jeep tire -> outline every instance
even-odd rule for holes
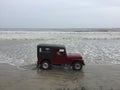
[[[78,71],[82,69],[82,63],[77,61],[78,62],[74,62],[72,65],[72,69]]]
[[[42,69],[47,70],[51,68],[51,65],[49,61],[46,60],[42,61],[42,62],[40,66]]]

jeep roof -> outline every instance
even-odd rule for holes
[[[40,44],[36,46],[38,47],[42,47],[43,48],[47,47],[52,48],[59,48],[57,49],[61,48],[65,48],[65,46],[64,45],[54,44]]]

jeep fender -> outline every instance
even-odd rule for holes
[[[72,66],[75,62],[79,62],[83,65],[85,65],[84,61],[82,60],[73,60],[72,64],[71,64]]]

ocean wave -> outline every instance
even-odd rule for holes
[[[119,40],[120,38],[120,32],[46,32],[30,31],[0,31],[0,40]]]
[[[115,33],[120,34],[120,32],[93,32],[95,31],[91,32],[78,32],[68,31],[70,32],[66,31],[68,32],[60,31],[0,31],[0,34],[28,34],[33,33],[34,35],[34,33],[38,34],[41,33],[39,34],[44,33],[48,34],[46,33],[51,34],[59,34],[57,33],[62,34],[83,34],[81,33],[86,34],[112,34],[110,33],[117,34]]]
[[[120,40],[120,38],[0,38],[0,40]]]

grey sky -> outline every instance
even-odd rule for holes
[[[105,27],[112,28],[119,28],[120,26],[120,0],[0,0],[0,28],[107,28]]]

